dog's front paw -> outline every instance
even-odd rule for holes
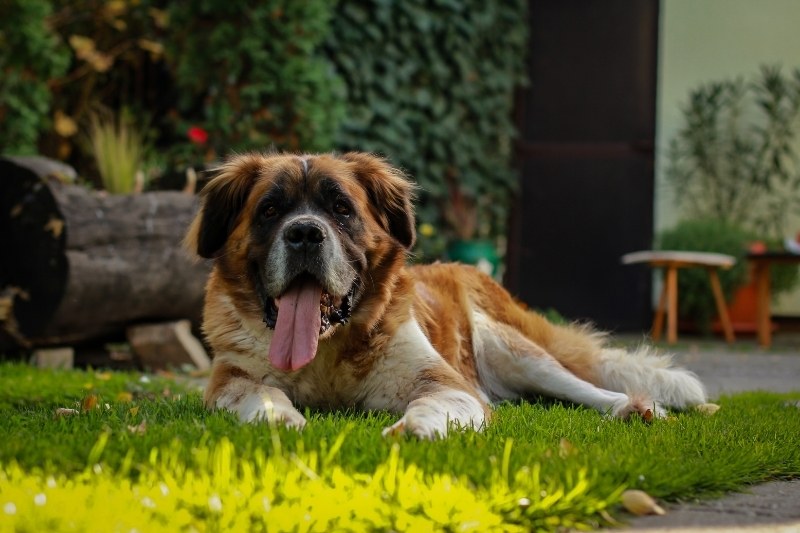
[[[274,399],[265,393],[258,394],[253,393],[240,400],[236,406],[225,406],[228,408],[236,411],[242,421],[247,422],[265,421],[283,426],[300,430],[305,426],[306,421],[302,414],[295,409],[290,403]]]
[[[636,415],[646,422],[650,422],[657,418],[667,418],[667,413],[663,406],[657,402],[641,397],[626,397],[624,401],[617,402],[610,413],[612,417],[627,420]]]
[[[479,432],[484,427],[486,414],[483,404],[475,397],[463,391],[444,389],[435,393],[416,399],[409,404],[404,415],[399,421],[383,430],[383,435],[411,434],[421,439],[431,440],[446,437],[452,426],[458,429],[464,429],[471,428]]]
[[[391,436],[412,435],[418,438],[428,440],[446,437],[448,428],[447,420],[437,420],[435,416],[416,416],[415,413],[407,413],[393,425],[383,429],[382,434],[384,437]]]

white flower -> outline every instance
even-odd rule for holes
[[[222,512],[222,504],[221,500],[219,496],[215,494],[209,498],[209,507],[212,511],[217,512]]]

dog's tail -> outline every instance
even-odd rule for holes
[[[543,347],[573,373],[601,388],[624,393],[632,397],[651,399],[665,406],[682,409],[706,402],[706,392],[699,378],[691,371],[673,366],[671,355],[658,354],[651,348],[644,345],[632,351],[608,347],[608,335],[594,330],[591,326],[574,324],[566,325],[544,324],[543,318],[532,315],[528,325],[538,322],[539,328],[528,328],[532,331],[546,332],[536,337],[533,333],[528,336]]]
[[[645,396],[657,401],[664,405],[679,409],[683,409],[706,402],[706,391],[698,377],[692,371],[672,366],[672,356],[654,353],[650,348],[643,346],[632,352],[621,349],[604,348],[601,352],[596,369],[598,381],[597,385],[607,389],[626,393],[630,396]]]

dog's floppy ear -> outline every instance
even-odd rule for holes
[[[184,242],[186,248],[204,258],[214,258],[222,248],[235,225],[239,215],[246,202],[249,193],[263,165],[263,157],[254,154],[239,156],[234,156],[217,169],[217,175],[200,191],[201,207],[190,227]]]
[[[416,238],[414,210],[412,202],[413,198],[414,186],[401,171],[391,166],[384,159],[365,153],[351,152],[344,154],[341,158],[351,163],[353,172],[360,183],[368,193],[371,205],[375,207],[377,219],[388,233],[395,237],[400,244],[409,249],[413,246]]]

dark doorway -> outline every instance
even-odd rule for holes
[[[569,319],[589,319],[605,330],[645,330],[650,319],[651,279],[647,269],[621,266],[619,257],[625,253],[651,247],[653,224],[654,145],[659,1],[651,0],[531,0],[530,17],[529,88],[521,93],[518,103],[519,146],[517,152],[521,183],[511,227],[506,283],[515,294],[534,308],[553,308]]]

